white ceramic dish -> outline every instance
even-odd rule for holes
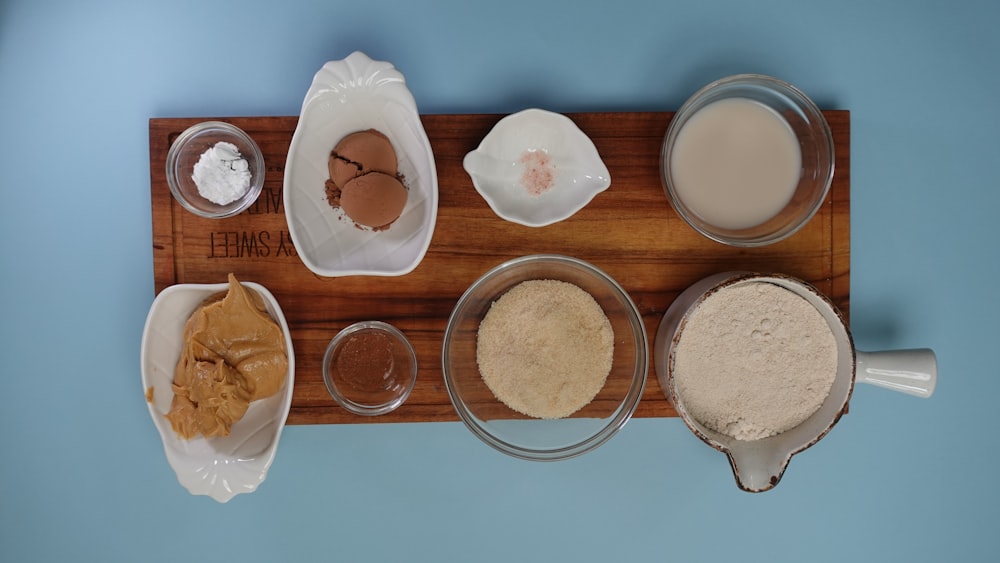
[[[475,188],[498,216],[509,221],[532,227],[541,227],[561,221],[571,216],[588,204],[597,194],[607,189],[611,182],[610,174],[591,139],[567,116],[539,109],[528,109],[505,117],[498,122],[482,141],[479,147],[465,156],[463,166],[471,178]],[[526,154],[539,151],[546,153],[549,161],[548,170],[552,175],[550,186],[539,194],[533,194],[523,180],[527,166],[523,161]]]
[[[294,380],[294,356],[290,334],[284,315],[273,295],[261,285],[243,281],[244,286],[255,291],[261,295],[272,318],[279,324],[286,339],[289,369],[284,387],[275,395],[252,403],[243,418],[232,427],[231,434],[227,437],[180,439],[173,430],[165,415],[169,412],[173,396],[171,385],[183,342],[182,336],[184,324],[197,306],[210,296],[228,290],[228,284],[179,284],[164,289],[155,299],[147,316],[141,343],[141,364],[143,392],[153,388],[152,402],[147,402],[150,414],[163,442],[167,459],[179,481],[191,494],[209,496],[220,502],[227,502],[237,494],[253,492],[264,480],[274,458],[290,407]]]
[[[431,240],[437,217],[438,197],[437,174],[432,152],[413,97],[407,88],[403,75],[389,62],[374,61],[361,52],[354,52],[345,59],[326,63],[316,74],[304,100],[299,120],[290,145],[284,175],[284,206],[291,237],[302,262],[314,273],[326,277],[354,275],[398,276],[411,272],[424,257]],[[396,150],[400,172],[409,191],[408,199],[401,216],[387,230],[375,231],[360,228],[340,211],[329,206],[325,193],[325,183],[328,178],[328,158],[336,143],[351,132],[376,128],[388,137]]]

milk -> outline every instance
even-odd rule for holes
[[[777,112],[758,102],[744,98],[731,98],[710,103],[693,114],[682,127],[676,138],[670,162],[674,191],[681,201],[698,217],[714,226],[727,229],[744,229],[764,223],[779,213],[789,202],[799,181],[801,170],[801,151],[797,138],[789,125]]]

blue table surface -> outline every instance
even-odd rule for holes
[[[0,265],[1,427],[7,437],[0,452],[0,561],[308,561],[619,561],[623,560],[974,561],[995,558],[997,480],[998,323],[996,227],[1000,73],[1000,4],[989,1],[692,2],[626,1],[598,4],[513,0],[502,2],[371,0],[92,2],[8,0],[0,3]],[[153,295],[147,119],[152,117],[296,115],[313,75],[323,63],[356,51],[394,63],[403,73],[422,113],[506,113],[533,106],[556,111],[673,111],[699,86],[725,75],[749,71],[775,75],[802,87],[822,108],[852,111],[851,319],[856,343],[861,350],[930,347],[938,353],[938,392],[927,401],[868,386],[856,389],[848,416],[818,445],[797,456],[775,491],[752,495],[738,491],[724,456],[699,442],[678,419],[634,419],[612,441],[579,459],[547,464],[510,459],[479,442],[459,423],[288,427],[269,475],[258,491],[223,504],[189,494],[176,481],[143,400],[139,369],[139,338]]]

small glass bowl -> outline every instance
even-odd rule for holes
[[[168,151],[166,162],[166,173],[168,185],[173,196],[185,209],[199,216],[212,219],[230,217],[241,213],[256,201],[263,187],[265,176],[265,165],[262,153],[256,142],[241,129],[226,122],[214,121],[207,121],[196,124],[187,129],[178,136]],[[200,194],[192,176],[195,165],[203,153],[217,143],[222,141],[231,143],[236,146],[242,157],[247,160],[251,176],[251,183],[246,193],[240,198],[226,205],[219,205],[205,198]]]
[[[338,404],[353,414],[372,416],[389,413],[403,404],[410,394],[416,382],[417,360],[413,347],[405,335],[392,325],[378,321],[364,321],[350,325],[339,332],[330,342],[325,353],[322,366],[323,378],[329,393]]]
[[[834,173],[834,144],[829,126],[820,109],[803,93],[792,85],[772,77],[754,74],[740,74],[720,79],[703,87],[684,103],[670,122],[661,151],[661,175],[666,195],[676,211],[692,228],[712,240],[738,247],[755,247],[775,243],[792,235],[810,220],[823,204],[831,185]],[[749,99],[770,108],[784,119],[797,137],[801,153],[801,175],[790,200],[776,215],[758,225],[737,229],[726,228],[711,224],[693,211],[677,193],[671,162],[676,141],[683,127],[695,113],[714,102],[734,98]]]
[[[474,435],[495,449],[516,458],[537,461],[556,461],[578,456],[595,449],[609,440],[629,421],[637,406],[646,382],[649,350],[642,316],[626,291],[610,276],[593,265],[573,257],[557,255],[532,255],[513,259],[491,269],[472,284],[456,304],[446,326],[442,348],[442,369],[446,388],[457,414]],[[531,418],[516,412],[496,398],[482,378],[477,361],[477,337],[480,323],[494,302],[511,288],[524,281],[536,279],[558,280],[573,284],[590,294],[602,308],[614,330],[614,350],[611,370],[602,389],[590,403],[569,417],[557,419]]]

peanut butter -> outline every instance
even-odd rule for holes
[[[244,416],[251,402],[276,394],[284,384],[288,368],[288,360],[284,336],[280,327],[268,314],[260,295],[243,287],[231,273],[228,292],[211,297],[198,307],[185,324],[184,344],[175,372],[173,386],[174,397],[167,417],[176,433],[183,439],[190,439],[200,434],[206,437],[228,436],[232,426]]]

